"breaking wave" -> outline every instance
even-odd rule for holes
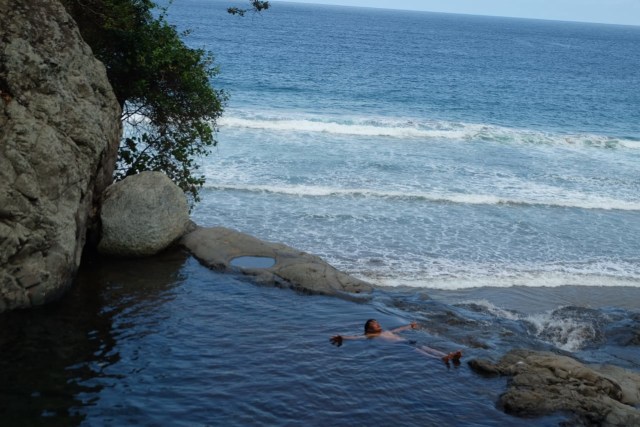
[[[499,308],[490,302],[485,300],[471,301],[460,305],[470,307],[475,310],[480,310],[496,318],[520,322],[524,324],[531,335],[538,339],[549,343],[564,351],[575,352],[590,347],[602,345],[606,340],[604,329],[609,320],[607,316],[598,310],[588,308],[569,306],[561,307],[543,313],[525,314]]]
[[[257,193],[267,193],[303,197],[361,197],[422,201],[437,203],[444,203],[478,205],[538,206],[544,206],[587,209],[637,211],[640,210],[640,201],[631,201],[577,193],[570,197],[560,198],[553,194],[543,197],[538,196],[534,198],[520,197],[507,197],[483,194],[467,194],[448,192],[422,192],[390,191],[352,188],[351,189],[303,185],[243,185],[221,184],[207,184],[206,188],[225,191],[239,191]]]
[[[365,118],[352,118],[338,119],[329,117],[321,118],[301,116],[291,117],[241,114],[240,116],[223,117],[218,124],[223,128],[236,128],[255,129],[280,132],[323,133],[341,135],[433,140],[484,141],[507,143],[540,144],[557,144],[567,146],[584,146],[606,148],[640,149],[640,140],[633,138],[620,138],[591,134],[565,134],[523,129],[516,129],[492,125],[429,120],[423,121],[403,119]]]

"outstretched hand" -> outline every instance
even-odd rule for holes
[[[330,338],[330,340],[331,344],[335,345],[338,347],[342,345],[343,341],[343,337],[341,335],[337,335]]]

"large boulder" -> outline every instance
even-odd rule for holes
[[[60,295],[72,282],[81,258],[88,223],[92,220],[101,192],[111,181],[121,133],[120,109],[107,78],[104,66],[92,55],[92,51],[82,40],[76,25],[60,3],[54,0],[36,0],[24,1],[0,0],[0,311],[43,304]]]
[[[105,191],[100,215],[102,223],[102,237],[98,245],[98,251],[103,254],[118,256],[150,256],[162,251],[183,235],[190,223],[188,206],[184,192],[164,174],[159,172],[144,172],[131,176],[108,187]]]
[[[640,374],[621,368],[608,365],[586,365],[570,357],[547,352],[539,352],[527,350],[513,350],[508,353],[496,364],[486,360],[473,360],[468,363],[476,372],[486,375],[505,375],[511,377],[507,390],[500,398],[499,404],[507,413],[526,417],[546,415],[558,412],[572,412],[577,419],[573,420],[581,425],[618,426],[622,427],[640,425]]]

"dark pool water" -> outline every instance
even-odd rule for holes
[[[329,337],[335,334],[360,334],[365,319],[376,318],[388,329],[417,319],[424,329],[405,332],[406,338],[444,350],[463,348],[466,360],[473,357],[496,357],[517,344],[546,347],[533,337],[527,338],[526,324],[495,318],[474,306],[448,306],[414,293],[379,293],[372,302],[359,304],[335,298],[301,295],[288,290],[257,286],[240,277],[211,272],[180,251],[143,261],[104,261],[82,271],[76,288],[59,303],[37,310],[6,313],[0,317],[0,424],[10,426],[128,425],[317,426],[414,426],[437,425],[476,426],[554,426],[567,417],[561,413],[547,418],[521,419],[504,414],[494,403],[505,388],[506,380],[481,378],[464,363],[457,368],[419,355],[410,344],[386,344],[376,340],[348,341],[340,348],[330,345]]]

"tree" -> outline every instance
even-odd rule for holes
[[[244,16],[246,12],[252,10],[255,12],[260,12],[263,10],[267,10],[270,6],[269,1],[254,0],[250,2],[252,7],[249,9],[243,9],[236,7],[229,7],[227,10],[229,14],[235,15]]]
[[[199,198],[198,193],[204,182],[204,176],[198,174],[198,158],[207,155],[211,147],[215,146],[216,121],[222,114],[227,97],[224,92],[213,88],[211,81],[218,73],[211,53],[201,49],[190,49],[181,39],[189,33],[180,33],[166,21],[166,8],[160,8],[153,0],[61,0],[77,23],[83,37],[95,54],[106,66],[108,77],[121,107],[125,133],[119,149],[119,156],[114,178],[118,180],[145,170],[163,171],[186,192],[192,206]],[[251,1],[252,10],[259,11],[269,8],[268,2]],[[247,10],[238,10],[237,14],[243,15]]]

